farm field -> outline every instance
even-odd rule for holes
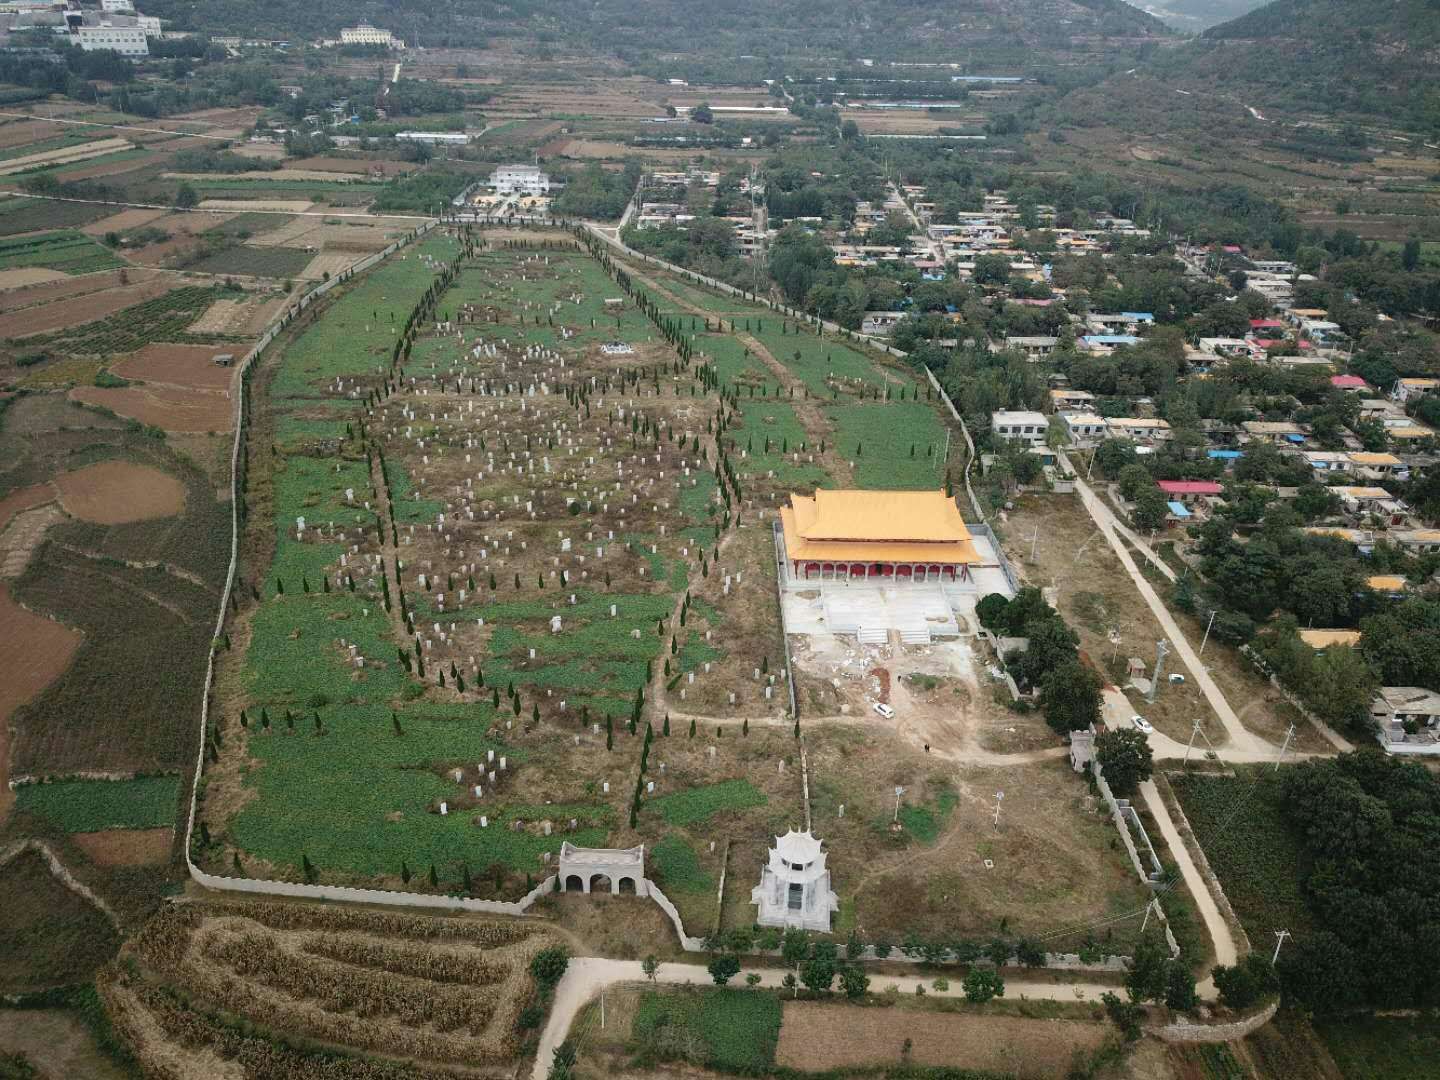
[[[185,487],[178,479],[150,466],[119,460],[101,462],[59,475],[54,481],[66,511],[76,518],[102,525],[115,525],[173,516],[183,511]]]
[[[515,1070],[527,1032],[543,1020],[548,1004],[529,968],[531,959],[560,940],[539,922],[440,918],[302,905],[205,902],[173,907],[156,916],[125,948],[125,958],[143,978],[130,978],[112,968],[100,979],[100,993],[117,1032],[147,1070],[162,1062],[189,1075],[228,1075],[215,1045],[246,1061],[262,1053],[269,1075],[359,1075],[352,1069],[364,1067],[367,1074],[398,1078],[431,1075],[490,1076]]]
[[[119,944],[119,934],[104,913],[57,879],[43,855],[26,849],[0,866],[0,908],[6,915],[0,922],[0,993],[7,994],[62,986],[88,979],[93,970],[113,956]]]
[[[1169,784],[1237,915],[1252,941],[1269,940],[1274,929],[1287,928],[1299,934],[1313,925],[1300,887],[1306,865],[1301,842],[1290,835],[1278,805],[1279,785],[1272,771],[1259,767],[1245,767],[1235,777],[1198,773],[1169,776]]]
[[[763,991],[716,988],[641,992],[632,1022],[631,1039],[635,1046],[662,1060],[672,1057],[687,1057],[723,1070],[765,1070],[776,1064],[776,1048],[781,1029],[781,1003],[777,994]],[[698,1044],[693,1055],[681,1048]]]
[[[69,291],[43,284],[15,291],[26,295],[15,300],[33,299],[33,303],[0,313],[0,336],[11,338],[26,338],[58,331],[75,329],[141,303],[163,297],[178,286],[173,278],[154,277],[122,284],[106,275],[87,276],[81,279],[71,279]],[[18,347],[28,349],[28,340]]]
[[[122,260],[81,232],[67,230],[0,239],[0,269],[15,269],[35,267],[57,270],[71,275],[115,268],[124,265]]]
[[[227,394],[172,387],[139,385],[127,387],[106,387],[90,386],[78,387],[69,394],[73,400],[104,407],[119,415],[153,427],[175,432],[190,433],[222,432],[231,429],[233,421],[233,409]]]
[[[1433,1026],[1419,1017],[1359,1017],[1316,1022],[1315,1027],[1346,1080],[1421,1080],[1434,1075],[1436,1062],[1440,1057],[1440,1043]]]
[[[73,833],[96,832],[109,829],[148,829],[172,825],[177,815],[180,784],[178,777],[160,776],[123,780],[77,780],[23,785],[17,789],[16,804],[19,811],[45,818],[63,831]]]
[[[236,244],[214,251],[197,260],[186,263],[185,270],[218,275],[233,275],[285,279],[299,275],[311,261],[314,256],[302,250],[280,247],[258,247]]]

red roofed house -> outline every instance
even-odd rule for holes
[[[1219,496],[1223,490],[1222,485],[1213,481],[1166,481],[1157,481],[1158,486],[1168,501],[1177,501],[1186,505],[1192,504],[1203,496]]]
[[[1267,330],[1276,329],[1284,330],[1287,326],[1283,321],[1274,319],[1251,319],[1250,324],[1252,330],[1259,330],[1263,329]]]
[[[1330,380],[1333,387],[1349,391],[1369,390],[1369,386],[1364,379],[1356,375],[1345,374],[1332,376]]]

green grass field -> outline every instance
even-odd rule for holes
[[[761,316],[764,328],[754,333],[775,358],[791,370],[814,395],[829,400],[833,392],[826,379],[834,378],[872,387],[882,387],[886,380],[879,367],[864,354],[842,343],[829,338],[816,337],[811,331],[784,333],[781,329],[783,320],[773,315]]]
[[[315,258],[313,253],[297,249],[281,247],[251,247],[239,244],[223,248],[185,266],[189,270],[220,275],[239,275],[284,279],[296,277]]]
[[[141,829],[175,825],[181,780],[173,775],[118,781],[78,780],[24,785],[16,789],[16,804],[19,810],[43,817],[66,832],[91,832],[112,828]]]
[[[81,233],[67,230],[0,239],[0,269],[33,268],[53,269],[68,274],[80,274],[119,267],[125,264],[108,249]]]
[[[713,816],[729,809],[741,809],[765,804],[767,797],[746,780],[740,779],[689,789],[650,800],[646,805],[646,813],[657,813],[670,825],[686,827],[704,822]]]
[[[939,489],[944,485],[945,470],[946,434],[935,409],[925,401],[897,402],[870,402],[831,407],[827,411],[834,425],[836,446],[845,457],[854,461],[857,485],[864,488],[901,489]]]
[[[765,991],[716,988],[699,990],[649,991],[642,996],[632,1026],[632,1038],[639,1048],[648,1048],[661,1058],[670,1056],[665,1049],[676,1044],[671,1039],[682,1030],[697,1038],[704,1049],[705,1063],[722,1070],[755,1074],[773,1068],[781,1021],[781,1005],[777,995]]]

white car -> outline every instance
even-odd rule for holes
[[[1168,676],[1168,681],[1172,684],[1183,684],[1186,680],[1183,674],[1173,673]]]
[[[883,718],[888,719],[893,719],[896,714],[894,709],[887,704],[878,702],[873,705],[873,711]]]
[[[1140,715],[1133,715],[1131,718],[1132,725],[1138,730],[1144,734],[1148,735],[1153,733],[1154,729],[1152,725]]]

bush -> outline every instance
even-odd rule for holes
[[[568,967],[569,951],[563,946],[552,946],[542,950],[533,957],[530,966],[530,973],[542,987],[553,988],[564,975]]]
[[[1252,952],[1232,967],[1216,966],[1211,972],[1219,994],[1221,1003],[1233,1009],[1242,1009],[1250,1007],[1277,990],[1279,985],[1275,972],[1267,958],[1258,953]]]

